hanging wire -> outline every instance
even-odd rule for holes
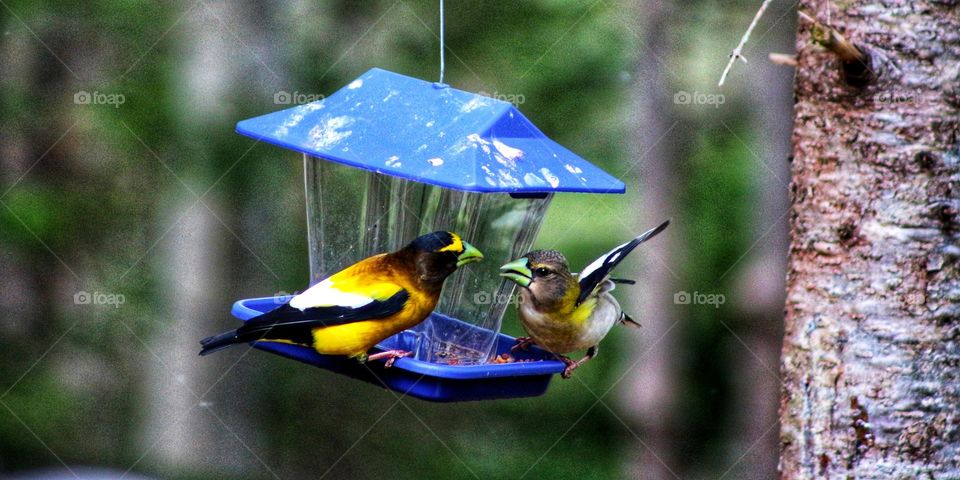
[[[444,1],[440,0],[440,74],[439,83],[443,85],[444,72],[445,68],[444,57]]]

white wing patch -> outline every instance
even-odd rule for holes
[[[585,278],[602,266],[609,257],[611,262],[616,261],[621,253],[619,250],[631,242],[627,242],[612,249],[612,250],[595,260],[580,272],[577,280]]]
[[[308,308],[315,307],[344,306],[342,307],[358,308],[374,301],[374,299],[364,295],[342,291],[336,288],[330,278],[316,284],[290,300],[289,305],[302,311]]]

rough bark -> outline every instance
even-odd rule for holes
[[[800,9],[833,26],[870,55],[871,80],[860,88],[848,84],[837,56],[813,45],[803,25],[798,40],[790,250],[782,369],[784,388],[781,403],[781,478],[960,478],[960,381],[960,292],[958,224],[960,165],[957,152],[960,98],[960,10],[956,1],[855,0],[843,2],[803,0]]]

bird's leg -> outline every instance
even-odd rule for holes
[[[511,352],[521,351],[525,351],[529,349],[529,347],[535,344],[535,341],[530,337],[517,337],[515,345],[511,347]]]
[[[371,355],[366,358],[367,361],[378,360],[386,358],[387,360],[384,366],[386,368],[392,367],[397,358],[402,358],[408,356],[412,354],[412,352],[401,350],[389,350]]]
[[[580,359],[575,361],[565,356],[560,356],[560,359],[567,365],[562,375],[563,379],[568,379],[572,377],[573,371],[583,364],[596,356],[598,352],[598,346],[593,346],[588,348],[585,356]]]

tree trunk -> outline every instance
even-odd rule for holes
[[[741,263],[742,269],[737,278],[733,303],[741,321],[730,326],[746,348],[731,349],[731,379],[735,385],[735,395],[742,399],[741,408],[737,408],[728,439],[735,463],[726,478],[736,478],[742,480],[775,478],[779,443],[776,435],[778,423],[777,400],[782,382],[776,372],[783,335],[783,306],[785,299],[785,277],[789,236],[786,213],[789,207],[788,184],[789,180],[790,134],[792,127],[792,70],[767,62],[756,62],[749,68],[741,71],[748,81],[747,88],[755,94],[745,101],[751,113],[750,129],[756,136],[750,147],[757,155],[754,181],[759,191],[753,213],[752,237],[757,243]],[[789,51],[795,38],[788,18],[777,22],[777,28],[765,36],[761,45],[753,45],[756,50]]]
[[[638,318],[645,328],[629,333],[633,349],[627,358],[640,362],[620,384],[620,402],[633,424],[638,425],[643,440],[629,447],[638,454],[627,456],[626,477],[655,480],[675,478],[676,460],[677,415],[671,415],[671,407],[677,404],[677,385],[680,381],[674,355],[677,341],[677,310],[664,299],[672,299],[677,286],[668,265],[676,265],[675,255],[677,242],[668,241],[674,233],[675,226],[663,233],[656,254],[647,249],[643,268],[622,266],[629,278],[643,278],[643,287],[636,298],[627,297],[629,311],[641,313]],[[675,140],[671,135],[676,117],[670,110],[661,108],[669,103],[671,96],[662,62],[670,53],[664,30],[673,8],[662,0],[637,0],[631,5],[634,14],[629,16],[627,27],[636,36],[633,40],[637,55],[634,71],[633,95],[628,122],[633,126],[630,158],[640,162],[624,180],[630,183],[642,182],[642,194],[637,199],[637,210],[646,213],[637,217],[633,228],[639,232],[674,216],[675,209],[671,194],[677,187],[676,171],[672,145]]]
[[[957,155],[960,96],[960,9],[956,1],[855,0],[842,2],[803,0],[799,9],[832,26],[868,53],[866,84],[856,88],[857,75],[844,76],[838,56],[812,44],[809,23],[802,24],[798,42],[790,253],[782,366],[784,388],[781,403],[782,478],[960,478],[960,347],[960,278],[957,210],[960,206],[960,162]]]

